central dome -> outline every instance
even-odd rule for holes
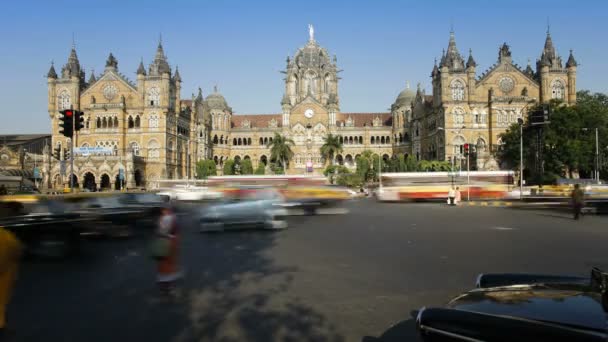
[[[309,41],[306,45],[298,50],[295,55],[294,59],[297,66],[301,68],[305,67],[309,67],[318,68],[324,66],[328,66],[331,64],[330,57],[327,51],[314,41]]]
[[[207,104],[210,109],[225,110],[230,110],[230,108],[227,103],[227,102],[223,96],[218,92],[217,91],[217,87],[214,92],[206,97],[205,100]]]
[[[408,83],[403,91],[401,91],[395,101],[395,105],[400,106],[409,106],[414,100],[416,96],[416,95],[410,88]]]

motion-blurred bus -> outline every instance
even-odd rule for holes
[[[398,201],[447,200],[448,192],[451,187],[458,187],[463,200],[469,199],[473,200],[486,199],[504,199],[513,197],[515,188],[514,181],[514,173],[510,171],[474,171],[464,172],[426,172],[392,173],[381,174],[381,184],[377,192],[377,198],[381,201]]]

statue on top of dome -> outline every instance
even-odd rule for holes
[[[310,24],[308,25],[309,31],[309,39],[310,41],[314,41],[314,28],[312,24]]]

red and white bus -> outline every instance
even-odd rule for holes
[[[458,187],[464,201],[468,195],[470,199],[503,199],[510,198],[514,189],[514,171],[462,171],[464,172],[425,172],[391,173],[382,174],[380,187],[377,192],[377,198],[381,201],[406,201],[429,200],[447,200],[449,188]]]

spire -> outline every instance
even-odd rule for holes
[[[54,67],[54,62],[51,62],[51,65],[49,70],[47,74],[47,78],[50,78],[57,79],[57,77],[58,77]]]
[[[456,46],[454,31],[452,30],[450,34],[449,42],[445,57],[445,62],[441,64],[448,66],[452,70],[460,70],[464,69],[464,59],[460,54]]]
[[[200,102],[203,101],[203,97],[202,90],[199,86],[198,91],[198,93],[196,99],[196,100]]]
[[[472,55],[472,49],[469,49],[469,56],[466,65],[467,68],[473,68],[477,66],[477,65]]]
[[[74,43],[73,43],[68,61],[66,65],[65,69],[68,73],[69,74],[64,76],[74,76],[79,77],[80,75],[80,66],[75,47]]]
[[[578,65],[576,60],[575,59],[573,55],[573,51],[571,48],[570,51],[569,57],[567,61],[566,66],[568,68],[575,67]]]
[[[437,75],[439,72],[439,70],[437,64],[437,58],[435,58],[434,63],[434,65],[431,76],[433,77]]]
[[[525,70],[525,74],[531,77],[534,75],[534,72],[531,66],[531,62],[529,58],[528,57],[527,66]]]
[[[417,87],[416,96],[419,97],[422,95],[421,85],[419,81],[417,84]]]
[[[137,75],[141,75],[145,76],[146,74],[145,68],[143,62],[143,57],[140,61],[140,63],[137,70]]]
[[[96,78],[95,76],[94,69],[92,69],[90,77],[88,83],[90,84],[94,84],[92,83],[96,82]]]
[[[561,68],[562,66],[561,58],[557,55],[556,50],[553,44],[549,30],[548,28],[546,38],[543,50],[541,55],[540,62],[540,66],[548,66],[552,68]]]
[[[106,69],[110,68],[115,69],[117,69],[117,65],[118,63],[116,59],[113,55],[114,54],[110,53],[106,62]]]
[[[177,82],[181,82],[182,81],[181,77],[179,73],[178,67],[176,65],[176,69],[175,73],[174,78]]]
[[[171,72],[162,44],[162,35],[159,40],[156,52],[153,63],[149,66],[150,75],[159,76],[165,73],[169,73]]]

